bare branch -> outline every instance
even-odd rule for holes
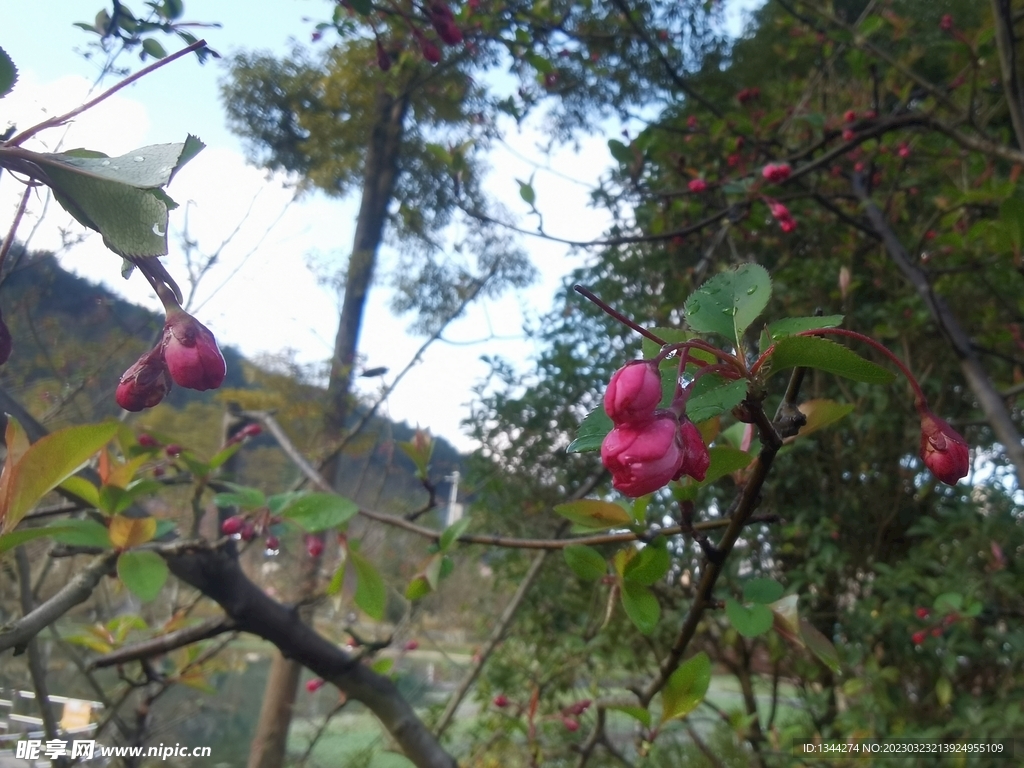
[[[223,617],[218,617],[129,646],[123,647],[93,659],[85,668],[89,671],[164,654],[174,650],[236,629],[234,622]]]

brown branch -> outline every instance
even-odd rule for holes
[[[854,191],[861,201],[869,220],[879,235],[890,258],[913,286],[924,303],[958,359],[966,381],[1016,471],[1018,483],[1024,481],[1024,443],[1003,399],[977,357],[970,338],[943,298],[935,293],[927,277],[913,262],[899,239],[867,192],[859,174],[854,174],[852,181]]]
[[[244,574],[237,559],[223,548],[218,549],[192,541],[190,546],[162,551],[172,573],[218,603],[235,623],[238,630],[248,632],[271,642],[287,657],[307,667],[315,674],[338,687],[347,697],[361,702],[371,710],[396,741],[406,756],[419,768],[456,768],[456,763],[417,716],[390,679],[371,670],[300,620],[296,613],[267,595]]]
[[[1016,41],[1013,25],[1011,4],[1010,0],[992,0],[992,9],[1003,84],[1006,101],[1018,148],[1024,149],[1024,106],[1022,102],[1023,95],[1021,89],[1016,51]]]
[[[103,577],[113,573],[117,552],[109,551],[98,557],[83,569],[52,597],[18,620],[0,628],[0,654],[10,648],[14,648],[14,652],[17,656],[24,651],[29,640],[72,608],[88,599]]]
[[[108,89],[93,99],[61,115],[52,117],[33,126],[18,134],[0,146],[7,147],[15,147],[20,145],[28,139],[44,130],[63,125],[78,115],[83,113],[100,103],[125,87],[156,70],[189,53],[206,47],[206,40],[199,40],[186,47],[161,59],[131,75]]]
[[[123,647],[93,659],[86,667],[88,671],[153,657],[236,629],[234,622],[222,617],[218,617],[129,646]]]

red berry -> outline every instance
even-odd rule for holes
[[[914,633],[911,637],[912,641],[915,645],[921,645],[925,641],[926,637],[926,631],[919,631]]]
[[[503,694],[499,694],[494,697],[493,702],[494,706],[499,708],[503,708],[508,706],[509,702],[508,698]]]

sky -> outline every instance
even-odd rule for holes
[[[48,131],[24,145],[29,149],[54,152],[83,146],[114,157],[148,145],[183,141],[190,132],[204,141],[208,147],[180,171],[166,191],[182,206],[170,214],[170,253],[163,261],[187,293],[187,264],[176,237],[185,229],[205,255],[221,249],[215,266],[200,281],[191,310],[225,344],[250,357],[287,354],[298,363],[316,365],[329,359],[337,326],[339,297],[319,279],[341,267],[350,250],[358,199],[330,199],[320,193],[305,193],[296,200],[293,179],[270,175],[248,163],[240,140],[228,131],[217,88],[225,69],[215,61],[201,66],[192,56],[159,69],[80,116],[67,128]],[[538,271],[538,281],[528,289],[474,306],[434,343],[388,398],[381,413],[427,429],[465,451],[475,447],[459,425],[468,412],[472,386],[488,373],[482,355],[505,357],[524,367],[537,352],[523,336],[522,327],[549,309],[562,277],[586,258],[561,245],[534,238],[520,240]],[[19,67],[20,77],[14,91],[0,102],[0,132],[8,122],[22,128],[76,106],[87,98],[98,71],[97,63],[82,56],[90,36],[72,23],[90,22],[105,0],[6,0],[0,43]],[[518,129],[513,124],[488,158],[490,171],[483,185],[517,217],[518,226],[534,226],[515,179],[532,180],[547,230],[560,237],[584,240],[600,237],[609,222],[606,215],[588,206],[589,190],[612,163],[604,135],[583,136],[576,145],[544,158],[538,148],[545,138],[542,124],[535,122]],[[224,56],[240,50],[265,49],[282,56],[297,42],[308,43],[315,22],[329,17],[334,4],[318,0],[284,0],[256,5],[249,0],[188,0],[185,20],[218,21],[222,28],[193,30]],[[32,200],[18,239],[32,235],[29,248],[55,250],[65,268],[154,310],[161,308],[141,274],[122,280],[119,257],[106,249],[98,235],[83,228],[54,203],[44,206],[42,194]],[[366,368],[387,366],[385,378],[359,380],[360,391],[368,395],[407,365],[424,340],[407,332],[412,318],[391,315],[388,282],[398,256],[385,247],[375,286],[370,293],[360,345]],[[0,177],[0,231],[5,232],[23,189],[7,173]],[[137,2],[128,6],[140,14],[144,6]],[[123,62],[138,70],[138,59]]]

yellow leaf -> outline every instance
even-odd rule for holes
[[[109,535],[112,545],[119,549],[127,549],[142,544],[151,540],[155,534],[157,526],[157,521],[154,517],[138,518],[129,518],[122,515],[116,515],[109,520]]]

